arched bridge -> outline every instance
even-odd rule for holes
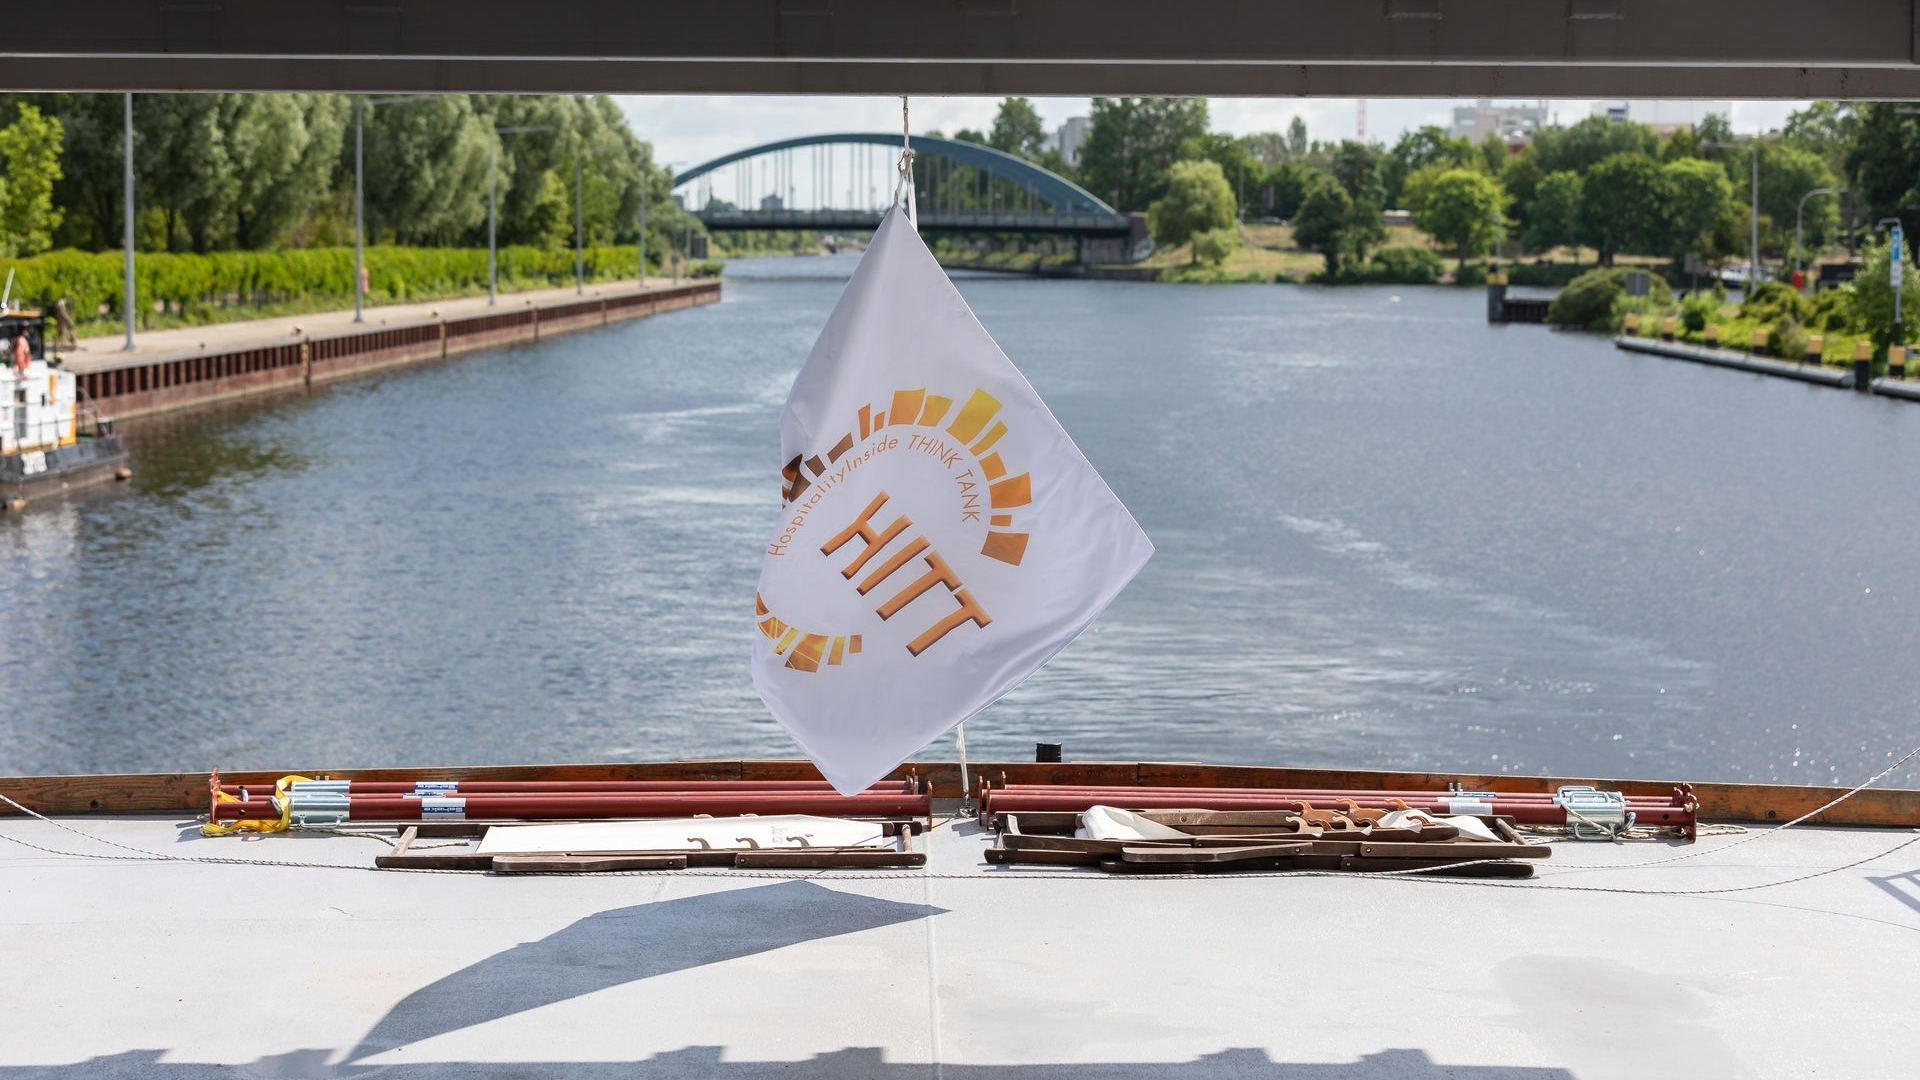
[[[714,159],[676,175],[673,186],[710,231],[765,230],[865,231],[876,228],[892,197],[902,137],[884,133],[841,133],[801,137],[764,144]],[[1074,182],[1022,158],[971,142],[924,136],[912,136],[918,221],[921,232],[1010,232],[1138,241],[1140,228],[1134,216],[1119,212]]]

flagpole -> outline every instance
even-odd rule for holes
[[[970,813],[973,809],[972,792],[966,748],[966,742],[964,732],[964,720],[956,728],[957,749],[959,760],[963,792],[963,811]]]
[[[899,204],[904,187],[906,215],[910,225],[917,231],[917,217],[912,170],[914,154],[911,148],[908,103],[908,95],[901,94],[903,126],[903,147],[893,199],[894,203]]]

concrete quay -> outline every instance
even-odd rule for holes
[[[135,351],[125,351],[121,336],[82,338],[77,349],[61,351],[62,368],[77,376],[82,393],[105,418],[125,419],[334,380],[362,373],[595,327],[613,322],[718,301],[722,289],[718,280],[672,281],[652,279],[642,287],[627,283],[594,285],[581,294],[571,287],[501,295],[492,307],[484,296],[366,308],[363,322],[354,323],[351,310],[149,332],[137,335]]]

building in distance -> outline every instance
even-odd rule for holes
[[[1496,104],[1490,98],[1480,98],[1473,106],[1455,107],[1449,133],[1452,137],[1465,138],[1479,144],[1489,135],[1498,135],[1511,146],[1530,144],[1534,131],[1550,124],[1546,101],[1529,104]]]
[[[1605,116],[1617,122],[1632,121],[1649,125],[1663,138],[1683,128],[1691,129],[1703,123],[1709,115],[1717,115],[1726,120],[1731,120],[1732,103],[1728,101],[1667,100],[1634,100],[1630,101],[1600,101],[1593,104],[1591,111],[1593,116]]]
[[[1072,167],[1078,167],[1079,150],[1086,140],[1091,128],[1091,118],[1086,116],[1077,116],[1070,118],[1055,131],[1053,140],[1066,163]]]

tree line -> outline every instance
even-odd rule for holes
[[[1286,130],[1236,137],[1213,131],[1202,99],[1094,98],[1090,131],[1074,166],[1067,165],[1026,98],[1007,98],[988,132],[960,131],[957,136],[1023,156],[1074,180],[1122,211],[1149,211],[1160,202],[1169,240],[1180,243],[1248,217],[1289,220],[1298,245],[1324,254],[1331,274],[1365,263],[1386,238],[1381,212],[1405,209],[1437,245],[1464,261],[1500,249],[1510,255],[1591,249],[1603,265],[1623,254],[1680,261],[1692,253],[1708,264],[1749,258],[1752,182],[1757,157],[1760,259],[1783,262],[1793,259],[1796,222],[1800,221],[1806,259],[1844,239],[1854,240],[1889,216],[1905,219],[1909,237],[1920,231],[1920,116],[1891,103],[1816,102],[1792,115],[1782,130],[1757,137],[1737,136],[1722,115],[1665,135],[1645,124],[1598,115],[1537,131],[1525,146],[1511,147],[1496,134],[1476,143],[1432,125],[1405,133],[1393,144],[1313,140],[1299,117]],[[1846,189],[1839,195],[1804,197],[1823,188]],[[1220,213],[1222,198],[1231,198],[1232,215]],[[1176,205],[1201,208],[1195,213],[1175,213]],[[1212,163],[1211,171],[1181,163]]]
[[[365,221],[369,242],[418,246],[485,246],[490,180],[498,201],[499,243],[555,248],[572,243],[577,209],[586,245],[637,243],[642,198],[648,203],[649,252],[658,260],[692,221],[670,199],[671,172],[653,163],[651,146],[635,137],[615,103],[605,96],[498,96],[453,94],[394,99],[360,98],[334,94],[140,94],[133,97],[136,250],[193,253],[339,246],[353,240],[354,111],[361,108]],[[3,94],[0,105],[0,255],[31,255],[58,248],[100,251],[122,246],[124,97],[118,94]]]

